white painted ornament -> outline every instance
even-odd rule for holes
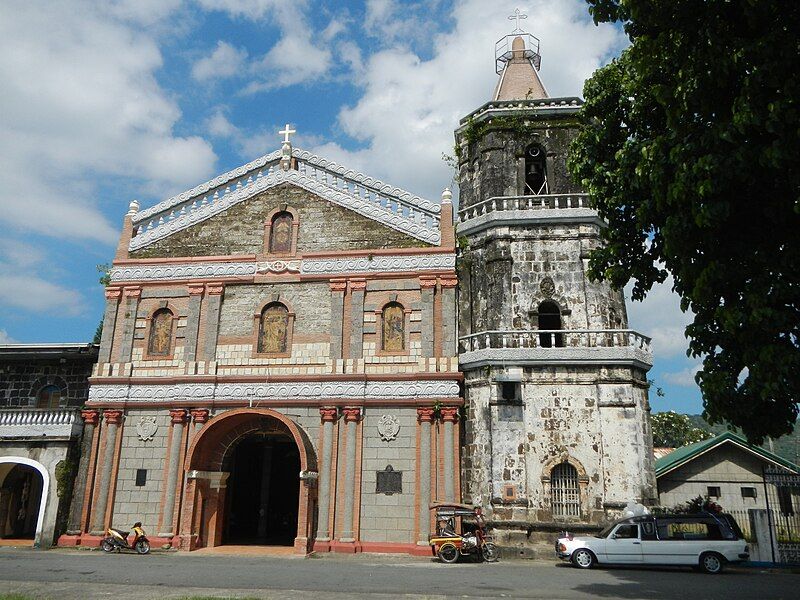
[[[155,417],[152,416],[148,417],[141,417],[136,426],[136,430],[139,438],[142,441],[147,441],[152,440],[158,428]]]
[[[391,441],[395,439],[399,433],[400,425],[396,416],[392,415],[383,415],[379,420],[377,427],[380,436],[383,441]]]

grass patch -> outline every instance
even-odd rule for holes
[[[26,595],[14,593],[5,593],[0,595],[0,600],[36,600],[34,597]]]

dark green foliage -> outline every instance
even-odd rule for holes
[[[690,355],[704,358],[696,378],[704,395],[705,417],[712,423],[730,422],[755,443],[791,432],[798,415],[800,390],[800,248],[800,127],[798,57],[800,53],[800,3],[771,0],[587,0],[595,22],[622,21],[632,46],[586,82],[582,128],[573,147],[570,168],[610,226],[604,231],[605,245],[591,254],[591,275],[620,287],[633,280],[633,299],[641,299],[671,272],[684,309],[691,309],[696,317],[687,329]]]

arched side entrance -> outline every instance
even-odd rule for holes
[[[34,547],[41,547],[42,543],[45,512],[50,485],[50,476],[44,465],[26,457],[9,456],[11,457],[0,457],[0,471],[6,471],[5,467],[9,467],[0,484],[0,537],[32,537]]]
[[[305,431],[285,415],[269,409],[236,409],[214,417],[194,439],[187,453],[185,464],[187,479],[181,516],[181,548],[189,550],[220,545],[227,540],[236,541],[246,534],[248,526],[255,529],[248,541],[252,543],[270,542],[266,527],[280,519],[285,529],[287,518],[297,519],[293,545],[296,553],[307,553],[314,536],[317,492],[313,475],[317,470],[316,454]],[[261,517],[250,513],[268,505],[272,497],[278,499],[278,494],[270,494],[269,485],[261,486],[264,477],[274,472],[279,476],[279,483],[297,486],[287,496],[297,499],[296,511],[277,504],[273,508],[280,509],[277,517],[266,514]],[[299,469],[296,476],[281,469],[273,471],[266,463],[277,449],[291,465],[293,455]],[[250,501],[242,495],[262,493],[262,486],[267,498],[260,497],[258,502]],[[257,477],[258,484],[248,484],[247,477]],[[260,453],[261,457],[253,456],[252,452]]]

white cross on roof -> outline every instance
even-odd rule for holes
[[[296,129],[291,129],[289,124],[286,124],[284,129],[278,132],[280,134],[284,135],[284,139],[283,142],[286,143],[290,143],[290,135],[296,133]]]
[[[516,24],[515,27],[514,32],[521,31],[520,24],[520,19],[526,19],[529,17],[526,15],[521,13],[519,9],[517,8],[514,15],[508,17],[509,20],[516,20]]]

